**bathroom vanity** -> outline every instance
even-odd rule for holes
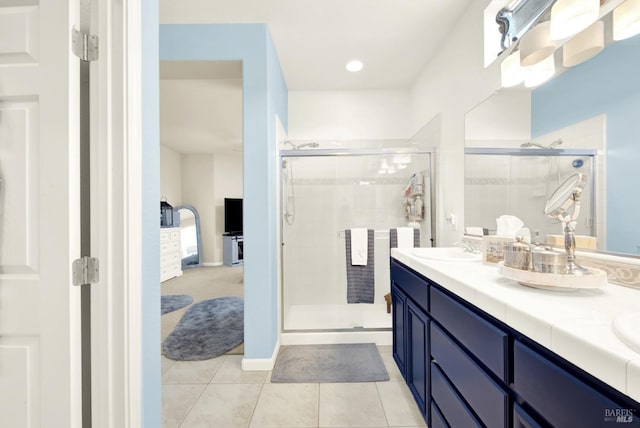
[[[622,314],[640,312],[640,290],[607,284],[597,289],[558,292],[531,288],[500,276],[495,266],[466,258],[446,260],[441,257],[428,258],[428,249],[392,249],[391,290],[393,310],[393,356],[429,426],[433,428],[478,426],[497,427],[583,427],[640,426],[640,354],[618,339],[612,328],[613,320]]]

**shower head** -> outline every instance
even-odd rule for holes
[[[319,147],[319,143],[315,142],[310,142],[299,144],[298,145],[294,144],[290,141],[285,141],[284,144],[288,144],[291,145],[294,150],[297,150],[306,147],[316,148]]]
[[[307,143],[300,144],[296,146],[295,145],[295,149],[299,149],[305,147],[315,148],[319,147],[319,143],[315,142],[309,142]]]
[[[552,149],[562,144],[562,140],[561,138],[554,141],[547,146],[544,146],[538,143],[533,142],[531,141],[523,143],[519,146],[524,148],[527,147],[534,147],[542,149]]]

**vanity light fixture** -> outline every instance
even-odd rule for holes
[[[591,58],[604,49],[604,23],[601,21],[597,21],[568,41],[563,47],[563,66],[567,67],[571,67],[581,63]]]
[[[520,51],[516,50],[509,55],[501,64],[501,82],[503,87],[510,87],[518,85],[524,81],[526,74],[526,68],[522,67],[520,63]]]
[[[347,63],[345,68],[350,72],[357,72],[362,70],[363,68],[363,62],[359,60],[355,59],[353,60],[352,60]]]
[[[621,40],[640,34],[640,0],[626,0],[626,1],[613,10],[613,40]]]
[[[527,75],[524,81],[524,86],[528,88],[534,87],[539,85],[545,82],[551,78],[555,73],[555,62],[554,55],[552,54],[546,58],[533,66],[529,67]]]
[[[538,24],[525,34],[520,41],[519,50],[520,48],[520,62],[521,66],[526,67],[532,66],[540,62],[550,56],[554,51],[556,46],[554,41],[550,39],[550,21],[545,21]]]
[[[557,0],[551,9],[550,30],[550,38],[553,40],[562,40],[570,37],[578,33],[593,23],[598,19],[600,10],[600,0]]]

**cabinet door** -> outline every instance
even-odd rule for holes
[[[406,371],[406,296],[392,284],[391,288],[392,310],[393,351],[393,357],[404,379],[407,380]]]
[[[428,318],[424,312],[409,300],[406,305],[407,309],[407,326],[408,330],[407,341],[407,382],[422,413],[426,415],[428,407],[430,393],[429,386],[430,353],[428,348],[429,340],[429,323]]]

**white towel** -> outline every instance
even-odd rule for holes
[[[397,227],[397,248],[414,248],[414,228],[410,227]]]
[[[368,230],[365,228],[352,228],[351,231],[351,265],[360,265],[365,266],[367,265],[368,245]]]

